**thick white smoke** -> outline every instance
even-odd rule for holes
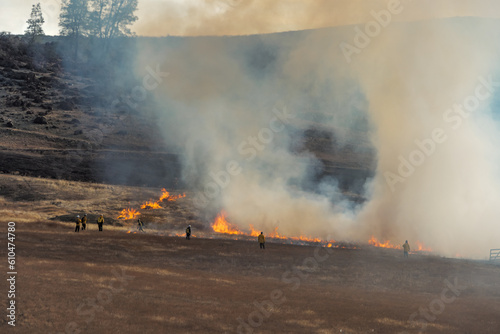
[[[500,88],[500,82],[496,76],[496,59],[498,44],[493,37],[499,25],[495,22],[459,19],[447,22],[434,21],[418,23],[402,29],[389,29],[369,48],[363,51],[357,64],[358,74],[370,105],[369,112],[377,129],[374,139],[379,159],[372,197],[358,217],[370,231],[375,226],[380,235],[389,238],[421,240],[440,254],[485,257],[490,248],[498,247],[500,231],[497,221],[500,216],[500,188],[498,167],[498,125],[493,119],[494,98]]]
[[[500,247],[500,190],[497,145],[499,139],[494,107],[498,86],[495,82],[497,46],[494,36],[499,27],[496,22],[473,19],[452,19],[412,23],[392,23],[370,38],[367,46],[356,45],[354,27],[347,27],[280,35],[220,38],[170,39],[153,47],[148,43],[140,48],[139,70],[159,63],[161,70],[170,72],[166,83],[154,91],[160,105],[161,124],[167,141],[182,146],[184,180],[197,192],[195,202],[208,217],[223,208],[234,223],[245,229],[251,225],[266,232],[278,227],[281,234],[292,236],[302,235],[351,241],[367,241],[371,236],[401,244],[407,239],[414,244],[417,240],[441,254],[451,256],[486,257],[489,249]],[[354,204],[339,188],[336,179],[314,180],[315,171],[324,167],[312,153],[298,151],[292,148],[304,130],[314,127],[333,133],[338,145],[357,146],[359,157],[369,148],[356,128],[361,112],[371,124],[367,135],[376,150],[375,176],[362,188],[366,201],[361,205]],[[349,60],[341,46],[343,42],[357,48]]]

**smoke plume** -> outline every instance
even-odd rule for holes
[[[482,0],[478,1],[462,0],[403,0],[399,1],[379,0],[310,0],[306,1],[288,0],[273,1],[263,0],[188,0],[181,1],[173,0],[144,0],[139,3],[138,21],[134,26],[134,30],[138,35],[155,36],[192,36],[239,35],[262,34],[276,32],[292,31],[358,24],[363,24],[371,19],[370,11],[388,7],[388,3],[397,3],[409,8],[396,17],[394,21],[403,22],[442,18],[471,16],[499,18],[498,3],[494,0]]]
[[[350,26],[301,32],[241,37],[168,38],[155,43],[144,43],[137,65],[140,75],[146,66],[157,66],[169,74],[167,82],[154,91],[158,104],[159,122],[168,144],[177,143],[182,152],[184,180],[195,193],[194,200],[201,213],[209,219],[222,209],[226,211],[232,222],[244,230],[251,226],[267,232],[279,227],[279,234],[291,236],[303,235],[345,241],[366,242],[371,236],[400,245],[407,239],[413,246],[418,240],[441,255],[485,258],[490,248],[499,248],[500,193],[497,113],[498,93],[496,58],[498,51],[498,23],[493,20],[471,18],[421,21],[412,23],[390,22],[376,34],[364,35],[370,41],[362,46],[356,34],[366,28]],[[356,182],[352,178],[347,186],[341,186],[340,174],[318,178],[318,172],[327,167],[324,159],[306,150],[297,150],[296,146],[305,131],[312,128],[331,133],[337,147],[351,147],[351,153],[360,157],[374,150],[376,162],[373,167],[374,177]],[[362,202],[354,200],[350,193],[358,193],[366,199]],[[345,52],[347,44],[357,49],[354,53]]]

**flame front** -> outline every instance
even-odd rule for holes
[[[212,226],[213,231],[219,233],[231,235],[239,235],[252,237],[256,237],[261,233],[253,225],[249,224],[249,232],[244,232],[229,223],[226,218],[227,216],[225,212],[221,211],[216,217]],[[333,248],[344,248],[357,249],[357,247],[353,245],[337,244],[335,240],[324,240],[307,236],[301,235],[297,237],[288,237],[283,235],[278,232],[278,227],[275,227],[272,232],[268,233],[266,237],[274,239],[299,242],[318,243],[324,247]],[[403,247],[395,245],[388,240],[381,242],[374,237],[376,236],[371,236],[367,243],[376,247],[394,249],[400,249]],[[424,246],[421,242],[417,241],[415,251],[420,251],[431,252],[432,250]]]
[[[394,245],[388,240],[384,242],[379,242],[373,235],[368,242],[369,244],[374,246],[376,247],[387,248],[396,249],[400,249],[403,247]],[[432,249],[425,246],[420,241],[416,241],[416,246],[414,249],[414,251],[432,252]]]
[[[142,209],[160,209],[164,208],[159,204],[166,199],[169,201],[175,201],[178,199],[186,197],[185,193],[177,195],[171,196],[169,192],[164,188],[161,189],[162,193],[158,201],[149,200],[143,203],[140,207]],[[117,219],[131,219],[135,218],[141,214],[140,212],[132,208],[128,208],[121,211],[121,212]]]
[[[240,230],[227,222],[226,215],[225,211],[221,211],[217,216],[212,226],[214,232],[227,234],[234,235],[241,235],[254,237],[258,237],[260,235],[260,231],[254,228],[252,224],[249,225],[250,232],[248,233]],[[314,238],[305,236],[293,237],[289,237],[281,235],[278,231],[278,227],[275,227],[274,230],[267,235],[268,238],[284,240],[304,242],[325,243],[325,246],[330,243],[329,247],[333,247],[334,240],[329,240],[326,244],[325,241],[318,238]]]

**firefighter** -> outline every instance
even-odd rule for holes
[[[104,219],[102,213],[97,220],[98,227],[99,231],[103,231],[103,227]]]
[[[260,249],[265,249],[265,237],[262,231],[261,233],[258,237],[258,241],[260,245]]]
[[[79,232],[80,230],[80,226],[81,222],[80,217],[78,214],[76,217],[75,224],[76,222],[75,232]]]
[[[408,254],[410,251],[410,246],[407,240],[406,241],[402,246],[404,251],[404,257],[407,258],[408,258]]]
[[[138,222],[138,230],[144,232],[143,228],[144,224],[139,217]]]
[[[187,225],[189,226],[186,228],[186,239],[189,240],[190,240],[191,232],[191,225]]]
[[[87,217],[87,213],[86,215],[85,213],[81,220],[82,226],[82,231],[85,230],[86,230]]]

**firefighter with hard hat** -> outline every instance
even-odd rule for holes
[[[104,219],[102,213],[97,220],[98,227],[99,231],[103,231],[103,227]]]
[[[258,241],[260,246],[260,249],[265,249],[265,237],[262,231],[261,233],[258,237]]]
[[[191,232],[191,225],[187,225],[189,226],[186,228],[186,239],[189,240],[190,240]]]
[[[87,214],[84,214],[84,215],[81,220],[82,226],[82,231],[85,230],[86,230],[87,220]]]
[[[81,220],[79,215],[77,215],[75,221],[76,225],[75,228],[75,232],[79,232],[80,230],[80,228]]]

